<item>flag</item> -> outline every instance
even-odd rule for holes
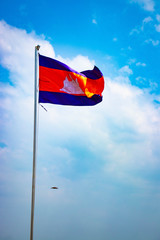
[[[102,100],[102,92],[104,88],[104,78],[100,70],[96,67],[92,70],[82,71],[84,72],[78,72],[72,69],[65,64],[56,60],[39,54],[39,103],[46,103],[66,105],[83,106],[89,106],[99,104]]]

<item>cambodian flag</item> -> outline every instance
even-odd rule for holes
[[[39,103],[46,103],[66,105],[83,106],[89,106],[99,104],[102,100],[102,92],[104,88],[104,79],[102,74],[100,70],[95,66],[93,70],[89,70],[81,72],[77,72],[61,62],[41,55],[39,55]]]

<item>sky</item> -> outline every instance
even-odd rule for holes
[[[1,0],[0,15],[0,240],[27,240],[30,236],[31,190],[32,180],[33,124],[34,86],[34,47],[39,44],[41,54],[61,61],[78,71],[92,69],[95,65],[102,71],[105,81],[105,88],[103,94],[103,100],[100,104],[90,107],[79,107],[44,104],[46,111],[39,105],[38,152],[36,170],[36,193],[34,231],[34,239],[43,240],[75,240],[160,240],[160,234],[160,103],[160,2],[156,0],[97,0],[76,2],[72,0],[67,1],[35,0],[22,1],[16,0],[12,3],[8,0]],[[57,186],[58,190],[51,190],[51,186]]]

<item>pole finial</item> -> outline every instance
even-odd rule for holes
[[[34,47],[38,50],[40,49],[40,45],[36,45],[38,46]]]

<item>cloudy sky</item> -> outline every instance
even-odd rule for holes
[[[103,95],[103,102],[93,107],[76,107],[45,104],[46,112],[40,105],[39,110],[39,123],[35,218],[34,239],[43,240],[92,240],[160,240],[160,105],[160,4],[158,0],[107,0],[55,1],[47,0],[43,1],[17,0],[13,3],[8,0],[2,0],[0,10],[0,240],[28,240],[30,235],[31,184],[32,176],[33,115],[34,75],[34,49],[37,44],[41,46],[40,53],[62,61],[78,71],[90,69],[95,65],[103,72],[105,79],[105,89]],[[59,190],[51,190],[51,186],[57,186]]]

